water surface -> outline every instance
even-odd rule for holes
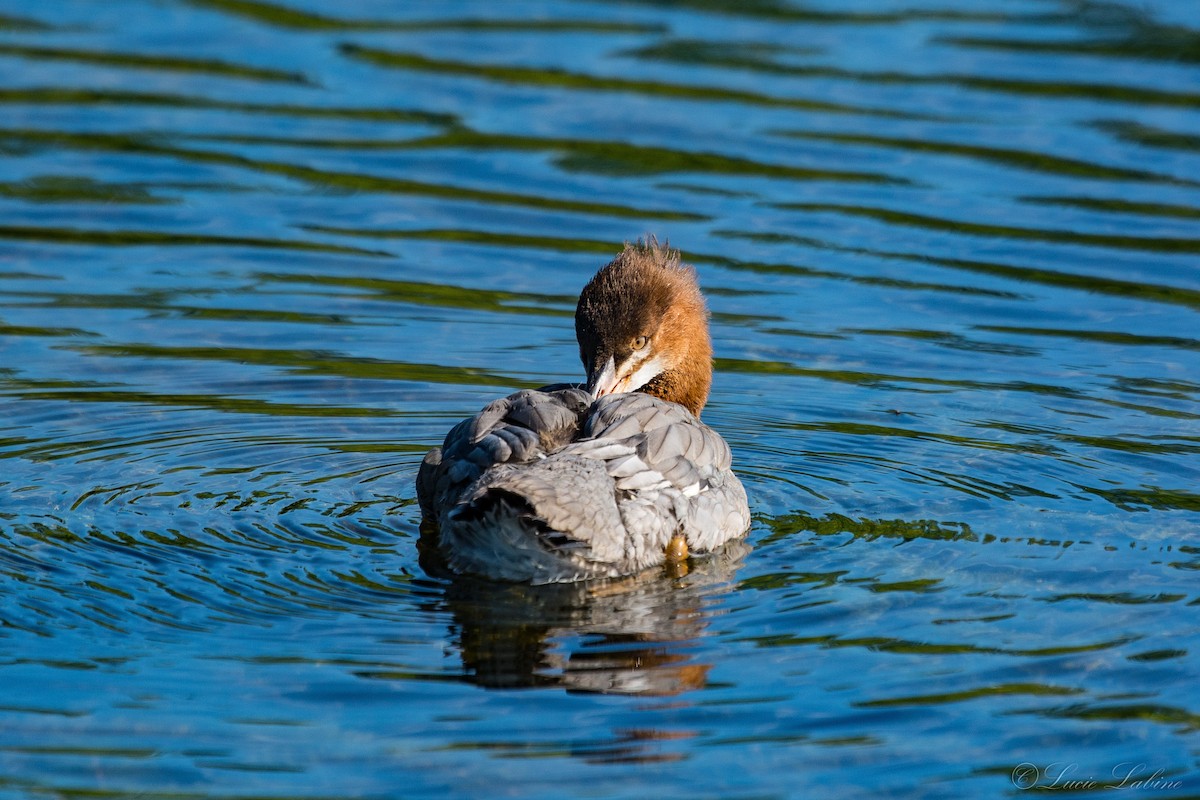
[[[6,3],[0,17],[0,797],[646,797],[998,797],[1039,787],[1104,798],[1118,785],[1144,796],[1179,798],[1200,793],[1200,538],[1200,30],[1186,3],[635,1],[402,4],[209,0]],[[747,545],[684,570],[595,586],[522,588],[444,577],[432,568],[412,482],[422,455],[459,419],[510,390],[579,377],[571,317],[579,288],[627,239],[666,237],[698,268],[712,307],[717,376],[705,419],[729,439],[755,515]]]

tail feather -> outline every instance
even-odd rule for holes
[[[450,514],[450,518],[460,523],[476,523],[487,517],[493,520],[504,517],[514,520],[548,550],[584,555],[589,548],[588,543],[575,538],[570,530],[558,530],[542,517],[526,497],[505,488],[493,487],[477,496],[471,501],[459,506]]]

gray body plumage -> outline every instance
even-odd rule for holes
[[[596,400],[578,387],[558,384],[539,391],[522,391],[492,403],[451,430],[442,447],[431,450],[422,464],[416,484],[423,513],[438,522],[440,547],[452,570],[502,579],[542,583],[627,575],[663,563],[667,545],[676,534],[685,536],[690,553],[708,553],[746,532],[750,523],[746,492],[731,470],[731,453],[723,438],[681,406],[641,393],[607,395]]]

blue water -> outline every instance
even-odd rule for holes
[[[200,0],[0,4],[0,798],[701,797],[1002,797],[1039,789],[1086,797],[1186,798],[1200,794],[1200,326],[1200,28],[1187,2],[596,2],[438,3]],[[421,565],[435,532],[422,529],[412,483],[422,456],[458,420],[513,389],[581,377],[570,319],[580,287],[628,239],[666,237],[697,267],[712,310],[717,373],[705,419],[729,440],[755,516],[746,548],[620,583],[533,588],[442,577]]]

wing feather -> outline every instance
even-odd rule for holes
[[[417,480],[418,498],[423,510],[436,517],[437,509],[451,506],[473,481],[495,465],[529,462],[557,449],[576,438],[580,430],[582,416],[591,402],[589,395],[574,386],[556,385],[545,391],[523,390],[490,403],[474,416],[462,421],[451,430],[440,448],[434,448],[424,459]]]

